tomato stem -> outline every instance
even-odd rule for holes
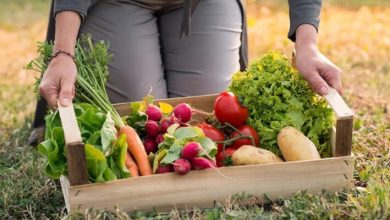
[[[249,135],[245,135],[240,131],[232,125],[231,124],[226,122],[226,127],[228,127],[232,129],[237,132],[238,132],[239,136],[226,140],[226,141],[230,141],[230,142],[240,139],[248,139],[246,138],[250,139],[253,146],[256,146],[254,140],[253,136]],[[235,139],[236,138],[238,139]]]

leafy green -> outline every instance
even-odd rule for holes
[[[102,148],[103,152],[105,155],[109,155],[111,150],[110,147],[116,138],[117,131],[115,127],[115,124],[111,116],[110,112],[108,112],[106,116],[106,119],[100,131],[101,137]]]
[[[286,126],[292,126],[303,132],[317,147],[322,157],[326,157],[330,156],[331,149],[329,144],[331,127],[333,123],[333,115],[331,110],[324,101],[311,90],[308,84],[295,69],[293,69],[286,58],[280,52],[269,52],[260,59],[254,60],[249,66],[245,72],[238,72],[233,75],[229,90],[233,92],[238,97],[242,104],[248,108],[249,112],[249,116],[248,123],[256,129],[260,136],[261,146],[281,156],[281,154],[276,142],[279,131]]]
[[[125,166],[125,159],[127,151],[126,135],[121,135],[117,140],[116,135],[116,130],[113,119],[111,117],[110,113],[105,114],[99,109],[87,103],[76,103],[74,107],[83,142],[85,143],[85,148],[89,178],[90,182],[101,182],[113,180],[120,178],[126,178],[131,175]],[[38,151],[47,158],[45,171],[48,176],[54,179],[58,179],[62,175],[67,175],[67,167],[66,152],[64,134],[58,111],[50,112],[46,117],[46,127],[45,140],[38,145]]]
[[[105,180],[103,176],[104,173],[108,167],[107,164],[106,159],[101,151],[96,148],[92,145],[88,144],[85,144],[86,161],[89,178],[92,182],[104,182]]]
[[[125,178],[130,177],[130,173],[126,166],[125,167],[125,162],[127,151],[127,144],[126,140],[127,138],[125,134],[123,134],[119,136],[119,137],[115,142],[113,146],[113,152],[110,157],[110,167],[114,172],[117,177],[121,178]]]
[[[142,103],[144,102],[132,102],[130,106],[131,111],[129,115],[125,118],[127,125],[128,125],[134,128],[141,137],[144,137],[146,134],[145,129],[145,125],[148,118],[144,111],[142,111]]]

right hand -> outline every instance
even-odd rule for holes
[[[43,76],[39,86],[39,91],[41,96],[45,98],[51,108],[56,108],[58,98],[60,101],[61,105],[66,106],[70,105],[75,95],[75,85],[77,74],[77,69],[74,61],[69,57],[61,54],[56,57],[52,59],[48,67]]]

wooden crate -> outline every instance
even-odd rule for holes
[[[85,156],[78,157],[72,150],[68,151],[69,171],[69,180],[66,176],[61,177],[61,183],[66,204],[68,211],[81,210],[88,208],[101,208],[112,210],[117,207],[124,211],[139,210],[148,210],[167,211],[175,207],[191,209],[195,206],[199,208],[213,207],[215,201],[223,201],[233,194],[245,192],[257,196],[260,200],[264,200],[264,194],[271,198],[287,197],[300,190],[307,190],[311,192],[318,192],[324,189],[335,191],[339,191],[351,186],[353,178],[354,158],[351,154],[352,127],[353,115],[340,96],[333,89],[326,99],[334,110],[337,117],[337,122],[332,137],[333,157],[324,159],[308,161],[289,162],[274,164],[228,167],[218,168],[219,172],[214,169],[198,171],[192,171],[183,177],[172,173],[125,179],[103,183],[85,184],[79,185],[85,181],[85,164]],[[212,111],[213,103],[216,95],[201,96],[160,100],[175,105],[181,102],[185,102],[201,110]],[[114,106],[121,115],[126,115],[130,111],[128,102]],[[68,148],[82,149],[83,145],[79,142],[73,143],[67,140]]]

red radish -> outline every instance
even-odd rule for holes
[[[170,164],[168,165],[159,165],[156,171],[156,173],[160,174],[163,173],[173,172],[174,170],[172,165]]]
[[[158,121],[162,118],[162,113],[159,107],[156,106],[152,104],[149,104],[145,112],[148,117],[149,120]]]
[[[156,124],[158,123],[152,120],[148,120],[146,123],[145,128],[146,133],[148,137],[153,138],[154,138],[160,133],[158,124]]]
[[[174,116],[170,116],[172,117],[167,117],[162,119],[160,123],[160,132],[163,134],[167,132],[168,127],[175,123],[175,121],[176,121]]]
[[[193,159],[192,158],[191,165],[194,170],[201,170],[211,168],[215,168],[216,166],[215,161],[205,158],[201,157],[197,157]]]
[[[188,104],[184,103],[180,103],[182,104],[178,104],[174,109],[174,116],[179,119],[180,122],[182,123],[186,123],[191,120],[192,115],[192,111],[191,107]]]
[[[159,144],[164,141],[164,138],[162,134],[159,134],[156,138],[156,140],[155,140],[157,144]]]
[[[185,159],[181,158],[180,158],[175,161],[173,166],[175,173],[180,174],[178,175],[183,175],[188,173],[191,169],[191,165],[189,161]]]
[[[190,142],[186,144],[182,150],[181,155],[182,158],[189,160],[191,160],[199,155],[199,151],[200,151],[202,147],[201,146],[198,142]]]
[[[148,155],[151,153],[155,153],[158,149],[157,147],[157,143],[152,139],[148,138],[146,138],[143,143],[145,150]]]

